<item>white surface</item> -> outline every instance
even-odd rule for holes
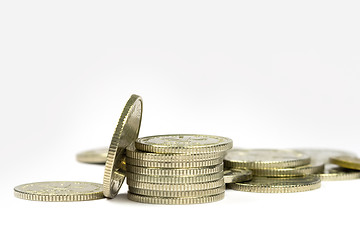
[[[141,136],[172,133],[203,133],[231,137],[237,147],[319,147],[345,149],[360,153],[359,141],[360,33],[359,28],[360,18],[358,1],[146,1],[73,1],[0,1],[0,50],[1,164],[1,204],[2,238],[56,239],[72,238],[158,239],[211,238],[218,239],[281,238],[302,239],[316,236],[328,239],[354,237],[358,233],[359,195],[360,181],[325,182],[320,190],[305,193],[273,195],[227,191],[225,200],[213,204],[182,206],[145,205],[128,201],[125,196],[126,186],[117,199],[72,203],[48,203],[19,200],[13,197],[13,187],[24,183],[52,180],[77,180],[102,182],[103,166],[82,164],[75,161],[75,154],[80,151],[108,145],[118,118],[127,99],[134,92],[144,98],[144,109]]]

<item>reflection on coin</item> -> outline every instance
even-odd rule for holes
[[[172,135],[165,135],[153,136],[141,138],[136,140],[135,145],[136,149],[147,152],[162,153],[184,153],[188,154],[205,153],[220,152],[229,150],[232,146],[232,140],[228,138],[216,136],[207,135],[185,134],[176,134]]]
[[[294,150],[305,153],[306,155],[310,156],[311,159],[316,161],[319,162],[325,163],[329,163],[329,159],[332,157],[343,156],[356,156],[356,154],[354,153],[342,150],[330,149],[320,149],[312,148],[308,148],[306,149],[294,149]]]
[[[250,181],[239,183],[235,183],[227,184],[227,187],[231,189],[248,192],[269,193],[284,193],[301,192],[308,191],[320,188],[321,184],[320,178],[316,176],[310,175],[305,177],[285,178],[255,177]]]
[[[77,201],[81,201],[94,200],[104,198],[102,184],[86,182],[57,181],[53,182],[39,182],[20,185],[14,188],[14,193],[17,198],[36,201],[62,202]]]
[[[359,179],[360,177],[360,171],[356,170],[349,169],[343,168],[335,164],[329,164],[329,163],[325,165],[325,168],[324,173],[315,174],[320,177],[321,181],[337,181],[346,180]]]
[[[262,149],[234,149],[227,152],[224,159],[224,163],[226,168],[247,168],[252,170],[257,169],[281,168],[294,167],[306,165],[310,163],[310,159],[308,155],[298,152],[291,150]]]
[[[88,163],[105,163],[108,151],[108,148],[98,148],[100,149],[96,149],[82,152],[77,154],[76,157],[79,162]]]
[[[232,169],[230,170],[225,170],[224,173],[224,179],[225,183],[232,183],[248,181],[252,179],[252,172],[251,170],[243,169]]]
[[[359,170],[360,170],[360,158],[349,156],[336,156],[338,157],[334,157],[330,158],[330,163],[336,164],[342,167],[350,169]]]
[[[136,95],[132,95],[129,99],[124,108],[114,133],[112,139],[109,149],[105,166],[104,179],[103,178],[104,195],[109,198],[114,198],[118,193],[123,182],[125,178],[125,173],[121,174],[122,168],[123,163],[126,156],[125,154],[125,150],[138,136],[141,122],[142,114],[142,101],[141,97]]]

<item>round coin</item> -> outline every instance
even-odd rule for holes
[[[77,161],[85,163],[89,163],[104,164],[106,161],[107,154],[109,149],[107,148],[98,148],[100,149],[96,149],[82,152],[77,154],[76,157]]]
[[[313,190],[320,188],[321,184],[320,178],[316,176],[310,175],[305,177],[285,178],[254,177],[251,181],[239,183],[235,183],[227,184],[228,188],[240,191],[250,192],[265,193],[286,193],[301,192]]]
[[[86,182],[68,181],[56,181],[52,182],[39,182],[20,185],[14,188],[14,196],[21,199],[37,201],[60,202],[81,201],[94,200],[104,198],[102,184]]]
[[[141,122],[142,114],[142,101],[141,97],[136,95],[132,95],[127,102],[118,122],[117,126],[113,135],[112,139],[107,156],[103,181],[104,195],[109,198],[113,198],[117,195],[119,190],[122,185],[125,178],[125,173],[121,174],[115,174],[115,172],[119,172],[123,171],[122,165],[123,165],[126,156],[125,154],[125,150],[138,136]]]
[[[306,149],[293,149],[296,151],[305,153],[306,155],[310,156],[311,159],[319,162],[328,163],[331,157],[344,156],[356,156],[356,154],[348,151],[333,149],[322,149],[310,148]]]
[[[262,149],[234,149],[227,152],[224,159],[224,163],[226,168],[238,168],[259,169],[280,168],[295,167],[309,164],[310,160],[309,156],[303,153],[298,152],[290,150],[263,149]]]
[[[252,172],[251,170],[243,169],[232,169],[230,170],[225,170],[224,173],[224,182],[227,183],[232,183],[248,181],[252,179]]]
[[[222,152],[231,149],[233,143],[231,139],[223,137],[207,135],[185,134],[176,134],[172,135],[163,135],[140,138],[135,141],[135,145],[136,149],[147,152],[162,153],[179,153],[192,154],[205,153]]]
[[[336,164],[344,168],[346,168],[356,170],[360,170],[360,158],[351,156],[338,156],[336,157],[331,157],[330,159],[330,163]]]
[[[223,163],[223,158],[214,159],[203,161],[196,161],[176,162],[161,162],[140,160],[138,159],[134,159],[127,157],[126,161],[126,165],[127,167],[130,165],[143,167],[154,168],[177,168],[181,169],[186,168],[197,168],[213,166]]]
[[[326,164],[325,167],[325,169],[323,173],[316,174],[316,176],[319,176],[322,182],[323,181],[335,181],[348,180],[359,179],[360,177],[360,171],[356,170],[349,169],[343,168],[335,164]]]

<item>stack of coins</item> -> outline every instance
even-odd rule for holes
[[[225,188],[223,166],[223,160],[226,151],[232,147],[232,140],[227,138],[215,136],[201,135],[180,134],[178,135],[167,135],[146,137],[137,139],[134,143],[126,149],[126,169],[127,183],[129,186],[128,198],[131,200],[144,203],[163,204],[186,204],[205,203],[218,201],[224,198]]]

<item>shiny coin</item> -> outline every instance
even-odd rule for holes
[[[310,164],[310,160],[309,156],[303,153],[298,152],[290,150],[261,149],[234,149],[227,152],[224,159],[224,163],[226,168],[247,168],[252,170],[257,169],[281,168],[294,167]]]
[[[356,170],[349,169],[343,168],[335,164],[327,164],[326,163],[324,172],[316,175],[320,177],[321,181],[335,181],[348,180],[359,179],[360,177],[360,171]]]
[[[235,183],[227,184],[228,188],[240,191],[250,192],[267,193],[284,193],[301,192],[308,191],[320,188],[321,184],[320,178],[316,176],[311,175],[306,177],[284,178],[278,178],[258,177],[254,177],[251,181],[239,183]]]
[[[107,148],[98,148],[100,149],[96,149],[82,152],[76,155],[77,161],[85,163],[93,163],[102,164],[106,162],[106,160],[107,154],[109,149]]]
[[[134,201],[143,203],[156,204],[173,204],[177,205],[188,204],[195,204],[208,203],[222,200],[224,197],[224,193],[223,193],[216,195],[200,197],[192,198],[186,197],[188,198],[170,198],[156,197],[144,196],[131,193],[128,193],[128,199]]]
[[[14,194],[17,198],[36,201],[60,202],[81,201],[94,200],[104,198],[102,184],[86,182],[54,181],[56,182],[39,182],[20,185],[14,188]]]
[[[330,158],[330,163],[336,164],[344,168],[346,168],[356,170],[360,170],[360,158],[349,156],[336,156],[338,157],[334,157]]]
[[[196,161],[176,162],[167,162],[159,161],[161,162],[153,161],[148,161],[136,159],[134,159],[127,157],[126,162],[127,166],[130,165],[143,167],[156,168],[196,168],[213,166],[218,165],[223,163],[223,158],[214,159],[203,161]]]
[[[205,153],[222,152],[231,149],[232,145],[232,140],[228,138],[216,136],[206,135],[184,134],[177,134],[173,135],[165,135],[153,136],[141,138],[136,140],[135,145],[136,149],[147,152],[162,153],[181,153],[190,154]]]
[[[243,169],[232,169],[230,170],[225,170],[224,173],[224,179],[225,183],[232,183],[248,181],[252,179],[252,172],[251,170]]]
[[[311,159],[317,161],[317,162],[328,163],[331,157],[344,156],[356,156],[356,154],[351,152],[341,150],[331,149],[314,149],[311,148],[307,149],[293,149],[296,151],[302,152],[309,156],[310,156]]]
[[[103,183],[104,189],[104,195],[109,198],[113,198],[117,195],[119,190],[122,185],[125,178],[125,172],[122,171],[122,166],[126,157],[125,153],[125,149],[138,137],[141,121],[142,115],[142,98],[136,95],[132,95],[125,106],[125,107],[118,122],[118,124],[113,135],[106,161],[105,168]]]

